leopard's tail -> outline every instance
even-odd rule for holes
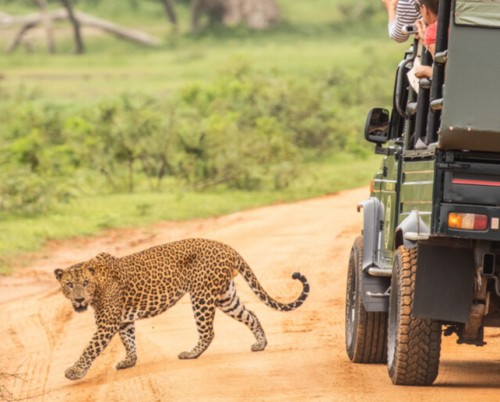
[[[254,273],[246,262],[242,259],[240,259],[237,270],[243,277],[253,292],[258,296],[260,300],[268,306],[276,310],[283,311],[290,311],[295,309],[302,305],[309,296],[310,286],[305,276],[298,272],[292,273],[292,278],[301,282],[303,287],[302,291],[296,300],[290,303],[281,303],[277,301],[268,294],[260,284]]]

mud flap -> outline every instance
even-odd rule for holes
[[[388,312],[388,302],[389,298],[386,292],[390,285],[390,278],[373,276],[368,273],[368,269],[372,267],[378,267],[378,251],[381,243],[383,245],[383,232],[380,228],[384,218],[384,208],[380,201],[375,197],[372,197],[358,204],[358,212],[363,208],[363,234],[364,244],[363,257],[362,294],[364,308],[368,312]]]
[[[363,293],[363,304],[367,312],[387,312],[389,309],[389,294],[386,293],[390,286],[390,277],[375,277],[370,275],[367,271],[363,271],[363,281],[362,285]]]
[[[438,246],[421,243],[418,246],[418,260],[415,289],[414,308],[414,315],[418,317],[455,322],[466,323],[468,319],[470,310],[473,300],[474,272],[474,255],[472,249]]]

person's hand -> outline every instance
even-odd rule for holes
[[[420,36],[418,37],[423,39],[425,37],[425,33],[427,26],[422,17],[415,22],[415,24],[417,28],[417,34]]]
[[[415,68],[415,76],[418,78],[425,78],[423,77],[431,78],[432,76],[432,68],[433,67],[429,66],[420,65]]]
[[[422,18],[419,18],[415,23],[417,30],[416,36],[419,40],[419,41],[423,42],[425,38],[425,32],[427,27],[425,23]]]

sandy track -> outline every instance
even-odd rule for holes
[[[487,331],[487,347],[457,346],[454,338],[445,338],[439,375],[434,386],[425,388],[391,386],[385,365],[356,365],[349,362],[344,349],[344,301],[346,265],[351,244],[361,227],[361,216],[356,213],[355,203],[367,197],[367,188],[298,203],[255,209],[218,218],[180,223],[162,223],[145,229],[112,231],[101,237],[50,244],[43,253],[34,256],[29,266],[12,277],[0,279],[0,320],[3,334],[0,344],[0,373],[19,373],[19,378],[1,378],[0,395],[23,399],[46,401],[152,401],[205,400],[250,401],[274,400],[285,401],[419,401],[438,400],[469,401],[500,400],[500,348],[498,331]],[[117,336],[95,362],[84,380],[73,382],[65,379],[63,371],[74,362],[94,332],[93,313],[76,314],[58,291],[51,271],[91,257],[104,250],[120,257],[152,245],[187,237],[206,237],[230,243],[245,257],[266,289],[282,301],[294,299],[300,290],[300,284],[290,278],[291,273],[298,270],[308,277],[311,284],[311,296],[303,306],[294,312],[282,313],[270,309],[260,302],[241,278],[237,279],[238,292],[245,304],[257,314],[267,334],[269,343],[265,352],[251,353],[252,335],[244,326],[219,313],[215,323],[216,338],[203,356],[193,361],[179,361],[176,354],[190,348],[198,339],[188,297],[163,315],[137,323],[138,362],[135,367],[119,372],[113,368],[124,352]]]

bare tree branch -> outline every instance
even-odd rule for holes
[[[63,7],[67,10],[68,18],[73,26],[74,36],[76,47],[75,53],[80,54],[84,53],[84,46],[80,30],[80,24],[79,20],[75,16],[71,2],[71,0],[61,0]]]
[[[169,20],[176,28],[178,24],[177,16],[173,5],[172,0],[161,0],[164,7]]]
[[[50,54],[55,53],[55,44],[54,40],[53,31],[52,20],[47,12],[47,0],[35,0],[41,10],[40,12],[43,19],[43,23],[45,30],[47,42],[47,47]]]
[[[75,14],[78,20],[84,25],[98,28],[104,31],[122,39],[131,41],[148,46],[157,46],[162,42],[157,38],[153,37],[143,32],[122,27],[108,21],[91,16],[82,12],[76,12]]]

